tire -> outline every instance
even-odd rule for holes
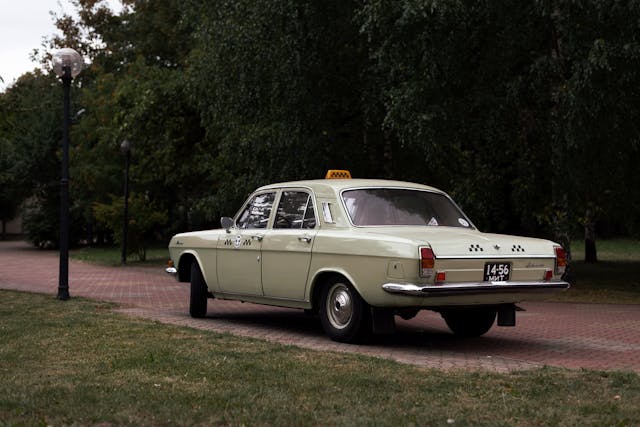
[[[497,310],[492,307],[480,307],[478,308],[459,308],[442,311],[441,314],[450,330],[457,336],[468,338],[478,337],[488,332],[492,327],[496,317]]]
[[[350,283],[342,277],[332,277],[322,289],[319,312],[322,325],[326,333],[332,340],[347,343],[357,343],[371,334],[371,315],[369,306],[360,296]]]
[[[189,311],[192,318],[205,318],[207,311],[207,305],[208,291],[206,283],[197,262],[194,260],[191,264],[190,296],[190,300]]]

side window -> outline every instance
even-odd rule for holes
[[[307,229],[314,228],[316,224],[315,216],[312,199],[308,193],[300,191],[284,191],[282,194],[275,219],[274,228],[279,229],[299,229],[303,228]]]
[[[275,198],[275,192],[269,193],[262,193],[255,196],[249,201],[244,209],[239,216],[237,222],[237,226],[242,229],[259,229],[266,228],[272,209]]]
[[[305,229],[312,229],[316,227],[316,221],[314,208],[313,204],[313,200],[310,196],[308,202],[303,222],[302,228]]]

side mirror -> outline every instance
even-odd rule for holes
[[[230,233],[230,229],[236,226],[235,225],[233,218],[227,217],[222,217],[221,220],[221,224],[222,228],[226,230],[227,233]]]

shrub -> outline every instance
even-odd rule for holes
[[[155,234],[167,221],[167,213],[159,209],[145,194],[131,194],[129,202],[128,213],[127,248],[127,254],[136,254],[140,261],[144,261],[146,257],[146,249],[153,240]],[[111,195],[111,204],[95,203],[93,209],[96,220],[107,228],[113,235],[114,240],[117,244],[122,245],[123,229],[124,202],[123,197]]]

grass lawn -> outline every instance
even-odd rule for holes
[[[110,266],[117,266],[121,265],[121,249],[113,247],[83,247],[85,248],[75,249],[70,251],[70,256],[72,259]],[[142,265],[157,266],[161,266],[165,264],[169,258],[169,253],[166,246],[155,246],[147,249],[145,261],[139,261],[137,255],[133,254],[127,255],[127,264],[140,266]]]
[[[594,264],[584,263],[584,241],[578,241],[572,242],[572,261],[570,265],[572,288],[556,297],[557,301],[640,304],[640,241],[627,239],[597,241],[598,262]]]
[[[62,303],[49,296],[0,290],[0,425],[254,425],[506,425],[606,425],[631,426],[640,424],[640,376],[634,373],[618,372],[575,371],[548,368],[507,374],[456,371],[446,372],[403,365],[390,361],[361,356],[311,351],[277,344],[129,318],[112,311],[113,304],[87,301],[78,298]]]

